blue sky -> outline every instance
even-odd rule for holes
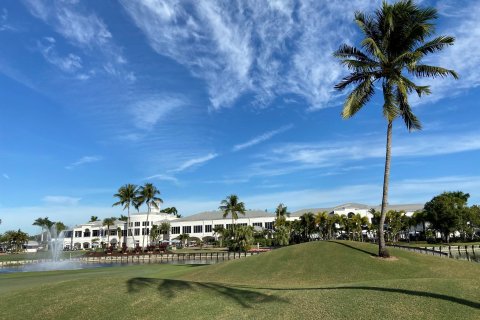
[[[6,0],[0,4],[0,98],[2,102],[0,127],[0,232],[18,227],[33,233],[32,221],[41,216],[71,224],[86,222],[91,215],[102,217],[121,215],[121,208],[111,208],[115,191],[123,184],[153,182],[161,191],[166,206],[176,206],[183,215],[219,208],[219,202],[231,193],[237,193],[249,209],[273,209],[282,201],[292,210],[333,205],[345,202],[380,204],[386,124],[381,113],[381,100],[377,96],[351,120],[341,120],[340,111],[344,96],[333,90],[333,85],[347,73],[331,56],[341,43],[358,43],[360,36],[352,20],[354,10],[371,11],[380,1],[112,1],[28,1]],[[478,23],[480,8],[474,1],[421,1],[439,8],[438,33],[456,36],[456,45],[430,58],[428,62],[457,70],[461,80],[428,80],[434,94],[420,100],[412,96],[411,104],[425,127],[421,132],[408,133],[399,120],[394,127],[390,203],[423,203],[444,190],[462,190],[471,194],[470,204],[480,201],[480,138],[478,101],[480,97],[480,27]]]

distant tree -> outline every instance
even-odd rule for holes
[[[161,232],[158,225],[153,225],[150,230],[150,237],[151,243],[156,244]]]
[[[314,231],[316,227],[315,222],[315,216],[312,212],[308,212],[300,216],[300,225],[302,229],[303,235],[303,240],[305,241],[309,241],[311,237],[311,235]]]
[[[190,235],[186,233],[182,233],[184,234],[181,234],[176,238],[181,241],[184,246],[186,246],[186,243],[190,237]]]
[[[321,235],[322,239],[327,239],[330,232],[331,225],[329,223],[329,217],[328,213],[325,211],[323,212],[318,212],[315,216],[315,223],[317,226],[319,230],[319,234]]]
[[[441,233],[445,242],[449,243],[450,237],[450,233],[458,229],[460,221],[466,210],[468,211],[467,202],[470,195],[468,193],[464,193],[460,191],[454,192],[445,192],[433,198],[428,202],[425,205],[424,209],[426,213],[427,220],[432,224],[433,228]]]
[[[110,242],[109,240],[110,234],[110,227],[113,226],[116,220],[116,218],[115,217],[111,217],[109,218],[105,218],[103,221],[103,226],[107,226],[107,248],[111,247],[110,246]]]
[[[159,230],[162,235],[163,235],[162,240],[166,240],[166,235],[169,240],[169,235],[171,226],[169,222],[162,222],[159,227]]]
[[[238,248],[239,251],[248,251],[250,248],[253,241],[253,236],[254,230],[252,226],[238,226],[240,227],[236,228],[234,232],[236,233],[235,240],[234,250]]]
[[[215,236],[219,241],[219,246],[222,247],[223,247],[223,241],[225,237],[225,233],[226,229],[222,226],[224,225],[218,225],[220,226],[216,226],[212,229]]]
[[[121,187],[120,187],[118,191],[114,196],[118,201],[111,206],[116,206],[121,205],[123,208],[123,210],[127,209],[128,216],[127,225],[127,236],[129,232],[129,230],[132,237],[133,243],[135,248],[135,241],[134,234],[131,230],[130,221],[130,207],[133,206],[138,209],[137,196],[138,198],[138,189],[136,185],[132,184],[127,184]]]
[[[136,201],[138,206],[141,206],[144,202],[147,206],[147,221],[149,221],[149,216],[151,209],[151,205],[157,209],[159,208],[158,203],[163,203],[163,200],[159,197],[156,196],[160,194],[160,191],[151,183],[145,183],[144,186],[140,186],[138,191],[138,195]],[[142,247],[144,247],[144,242],[145,238],[143,235],[142,240]]]
[[[182,217],[181,216],[178,212],[176,208],[177,207],[168,207],[163,209],[159,212],[170,214],[173,216],[176,216],[178,218]]]
[[[33,225],[41,227],[41,237],[40,242],[46,244],[47,250],[48,248],[48,238],[47,231],[49,232],[54,223],[47,217],[43,218],[38,218],[34,221]]]
[[[385,220],[388,225],[388,231],[389,229],[391,235],[391,239],[390,240],[394,242],[398,241],[398,238],[400,233],[404,228],[404,222],[405,212],[403,211],[399,211],[391,210],[387,212],[386,216],[386,220]]]
[[[363,241],[363,226],[367,227],[369,223],[368,219],[369,218],[365,216],[361,216],[361,215],[357,213],[350,218],[350,224],[352,228],[353,232],[353,236],[358,242],[358,240]]]
[[[280,225],[278,226],[285,224],[287,216],[288,217],[290,217],[290,212],[288,212],[287,206],[286,206],[282,203],[280,203],[277,207],[275,211],[276,221],[276,225]]]
[[[291,228],[285,225],[281,225],[275,229],[274,236],[274,240],[276,245],[280,246],[284,246],[288,245],[290,240],[291,234]]]
[[[8,231],[5,232],[2,236],[1,242],[5,244],[6,247],[16,253],[24,251],[23,245],[24,246],[28,241],[28,234],[19,229],[16,231],[12,230]]]
[[[436,9],[431,7],[422,8],[418,6],[411,0],[401,0],[393,3],[384,1],[382,7],[376,10],[374,14],[370,15],[360,12],[355,12],[355,21],[364,35],[361,49],[345,44],[333,54],[352,72],[334,87],[338,90],[343,90],[352,85],[356,86],[347,97],[343,106],[342,117],[347,119],[353,116],[369,102],[380,83],[383,93],[383,101],[382,112],[387,121],[387,138],[381,213],[379,224],[379,257],[388,257],[384,236],[384,223],[387,209],[390,168],[393,120],[402,117],[409,131],[421,129],[420,121],[413,113],[407,97],[414,92],[419,96],[430,94],[430,87],[418,85],[411,81],[413,77],[421,78],[426,77],[442,77],[452,76],[457,79],[455,71],[435,66],[425,65],[422,60],[428,54],[437,52],[454,43],[454,37],[442,36],[427,40],[435,31],[434,21],[438,16]]]
[[[90,219],[89,223],[90,222],[94,222],[99,221],[98,217],[96,216],[91,216]]]
[[[229,196],[224,200],[223,199],[219,208],[223,213],[223,218],[225,218],[229,215],[231,216],[232,220],[232,229],[235,230],[235,222],[238,218],[238,214],[246,215],[245,214],[245,206],[243,202],[239,202],[239,199],[237,195],[233,194]]]
[[[126,216],[122,214],[121,214],[119,218],[117,219],[124,222],[128,222],[128,216]]]

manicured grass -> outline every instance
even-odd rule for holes
[[[28,253],[8,254],[4,254],[0,255],[0,261],[17,261],[23,260],[46,259],[50,259],[51,257],[51,253],[49,252],[38,252],[36,253]],[[70,257],[78,257],[86,254],[86,251],[68,251],[66,252],[62,252],[60,258],[63,259],[67,259]]]
[[[398,260],[384,261],[372,256],[376,249],[373,245],[343,241],[333,242],[314,242],[285,248],[240,260],[235,260],[209,266],[167,265],[141,265],[88,270],[0,275],[0,318],[5,319],[186,319],[228,319],[232,318],[255,319],[480,319],[480,264],[430,256],[399,250],[391,250]]]

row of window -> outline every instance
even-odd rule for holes
[[[145,221],[141,222],[131,222],[129,223],[129,227],[134,227],[132,226],[139,227],[141,225],[145,227],[146,226],[154,225],[153,224],[153,222],[148,221]]]
[[[88,228],[84,231],[75,231],[74,235],[76,238],[93,236],[94,237],[100,237],[107,236],[109,230],[92,230],[92,233]],[[176,226],[171,228],[171,234],[176,234],[185,233],[189,234],[192,233],[192,226]],[[212,225],[205,225],[205,231],[203,231],[203,225],[193,225],[193,233],[211,233],[213,230]],[[149,235],[149,228],[134,228],[134,236],[145,235]],[[221,228],[232,228],[232,224],[217,224],[214,226],[216,229]],[[274,226],[274,222],[265,222],[265,228],[268,229],[273,230]],[[252,225],[255,227],[263,227],[263,222],[254,222]],[[110,230],[110,236],[117,236],[117,231],[115,228]],[[142,223],[144,226],[148,226],[150,224],[149,220]],[[238,223],[237,226],[247,226],[247,223]],[[122,236],[126,236],[126,230],[122,230]],[[71,232],[70,232],[64,236],[67,237],[71,237]],[[135,222],[135,226],[140,226],[140,222]],[[129,236],[131,236],[131,229],[129,229]],[[130,223],[131,225],[134,223]]]
[[[174,226],[176,227],[171,227],[171,234],[177,234],[184,233],[188,234],[192,233],[192,226]],[[193,233],[203,233],[203,225],[194,225],[193,228]],[[225,228],[229,229],[232,228],[232,224],[225,224],[227,225],[220,224],[216,224],[215,229],[221,228]],[[265,228],[268,229],[273,230],[274,226],[274,222],[265,222]],[[213,230],[212,225],[205,225],[205,233],[211,233]],[[255,227],[263,227],[263,223],[261,222],[254,222],[252,225]],[[238,223],[237,226],[246,226],[249,224],[245,223]]]

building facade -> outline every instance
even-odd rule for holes
[[[197,238],[203,241],[219,237],[214,231],[216,227],[230,228],[232,221],[231,216],[223,217],[223,211],[214,211],[204,212],[181,218],[160,212],[160,208],[149,207],[149,212],[131,213],[130,218],[130,223],[118,220],[111,227],[104,226],[101,221],[91,222],[77,226],[64,232],[64,248],[87,249],[110,244],[114,247],[118,247],[125,243],[127,247],[131,248],[139,246],[143,247],[151,244],[150,233],[153,225],[159,226],[165,222],[170,223],[170,232],[162,237],[158,241],[171,241],[181,234],[188,234],[192,238]],[[334,207],[305,209],[293,212],[287,219],[291,221],[299,219],[302,214],[309,212],[315,213],[322,212],[341,215],[359,214],[370,219],[374,216],[368,211],[372,208],[379,211],[381,207],[354,203],[347,203]],[[235,225],[242,225],[271,230],[274,228],[275,215],[266,211],[248,210],[235,221]],[[407,216],[411,216],[415,211],[423,208],[423,204],[400,205],[388,206],[387,210],[404,210]]]

